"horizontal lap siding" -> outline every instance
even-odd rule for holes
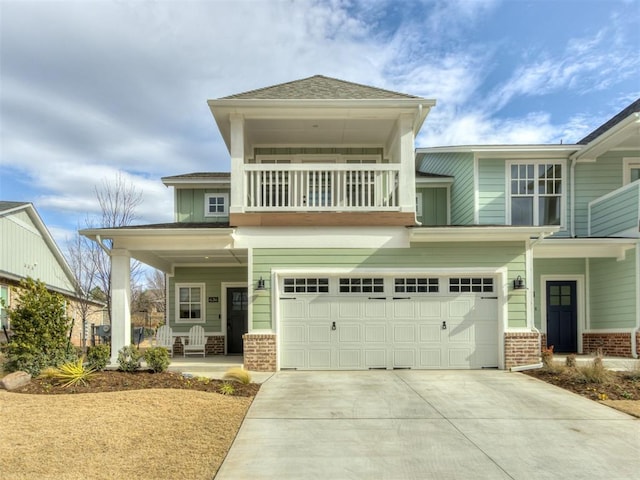
[[[546,294],[544,286],[541,286],[541,275],[550,275],[559,276],[566,275],[567,277],[579,275],[585,275],[586,269],[586,264],[585,259],[578,258],[572,259],[559,259],[538,259],[533,261],[534,267],[534,320],[536,328],[541,328],[541,298]]]
[[[206,320],[205,324],[197,324],[203,326],[207,332],[217,332],[221,331],[221,321],[219,317],[221,313],[222,299],[222,295],[221,282],[247,282],[247,274],[245,268],[223,268],[189,267],[176,267],[174,278],[169,278],[168,295],[169,311],[167,312],[170,326],[177,332],[184,332],[188,331],[191,325],[187,323],[180,323],[176,324],[175,320],[176,294],[175,285],[179,283],[205,283],[205,312]],[[208,297],[218,297],[218,303],[208,303]]]
[[[419,171],[434,174],[453,176],[454,181],[451,187],[451,223],[454,225],[469,225],[474,223],[474,196],[473,165],[473,155],[470,153],[439,153],[435,154],[429,154],[423,158]]]
[[[505,179],[505,160],[483,159],[479,161],[478,172],[479,177],[478,179],[479,223],[487,225],[505,225],[505,205],[506,195],[505,190],[506,186]]]
[[[610,258],[600,259],[591,259],[589,264],[590,292],[590,309],[591,329],[631,328],[635,326],[636,292],[638,279],[636,269],[635,250],[627,250],[625,260],[619,261]]]
[[[409,249],[317,249],[312,251],[304,249],[254,249],[253,254],[253,279],[261,277],[267,281],[267,290],[277,287],[269,285],[272,269],[281,268],[308,268],[310,272],[315,268],[366,268],[370,269],[429,268],[491,268],[507,266],[509,270],[508,281],[519,275],[525,278],[525,265],[524,244],[511,242],[506,243],[477,243],[472,245],[459,243],[439,244],[429,244],[429,246],[414,246]],[[255,298],[253,305],[253,329],[271,329],[271,296]],[[509,297],[509,326],[514,327],[526,327],[525,295],[515,294]]]
[[[634,228],[638,228],[638,213],[640,206],[639,186],[634,188],[629,188],[603,201],[592,205],[591,212],[591,236],[608,236]]]

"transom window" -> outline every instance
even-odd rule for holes
[[[329,278],[284,278],[284,293],[329,293]]]
[[[383,278],[340,278],[339,283],[339,293],[384,293],[384,282]]]
[[[396,278],[394,281],[394,289],[395,293],[435,293],[439,292],[439,278]]]
[[[205,318],[204,313],[204,284],[177,284],[176,289],[177,321],[186,322],[204,322]]]
[[[226,216],[228,211],[228,194],[205,194],[205,216],[208,217],[222,216]]]
[[[509,168],[510,188],[511,225],[529,225],[533,226],[554,225],[561,225],[563,185],[563,165],[559,163],[533,162],[522,163],[511,163]]]
[[[482,293],[486,293],[493,292],[493,278],[481,277],[464,277],[460,278],[449,278],[449,293],[463,293],[467,292]]]

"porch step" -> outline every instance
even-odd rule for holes
[[[640,359],[621,357],[603,357],[603,364],[607,369],[617,371],[629,371],[637,369],[640,369]],[[590,363],[595,359],[595,355],[576,355],[576,363],[578,366],[582,365],[586,365]],[[560,355],[554,354],[554,364],[565,365],[567,355]]]

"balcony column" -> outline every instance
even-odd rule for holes
[[[246,181],[244,175],[244,146],[245,142],[244,133],[244,117],[239,114],[230,114],[230,145],[231,167],[231,180],[232,184],[229,213],[242,213],[244,209],[244,202],[246,186]]]
[[[400,153],[399,193],[399,204],[401,212],[415,212],[415,179],[414,134],[413,129],[414,115],[410,114],[402,114],[399,119],[398,130]]]
[[[130,263],[131,257],[128,250],[117,248],[111,249],[111,360],[110,358],[111,365],[117,365],[118,351],[122,348],[131,344],[131,329],[130,306],[131,293],[130,286]]]

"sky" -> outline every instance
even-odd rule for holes
[[[229,171],[229,155],[205,101],[318,74],[437,100],[416,141],[416,147],[476,144],[575,143],[640,96],[640,0],[426,0],[422,1],[374,0],[280,0],[184,1],[102,0],[62,1],[0,0],[0,200],[32,202],[61,248],[99,209],[94,190],[120,175],[143,194],[136,224],[173,221],[173,191],[161,184],[160,177],[200,171]]]

